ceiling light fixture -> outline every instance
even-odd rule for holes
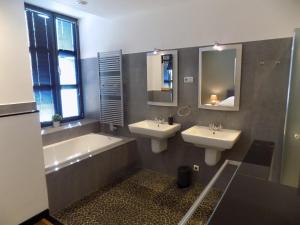
[[[215,42],[213,46],[213,49],[218,51],[222,51],[223,49],[223,47],[217,42]]]
[[[78,0],[78,4],[85,5],[89,4],[88,3],[88,1],[86,0]]]
[[[158,54],[159,51],[161,51],[161,49],[154,48],[153,53],[154,54]]]

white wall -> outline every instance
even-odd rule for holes
[[[23,102],[29,102],[33,101],[33,96],[29,54],[25,20],[24,7],[24,2],[21,0],[11,0],[7,1],[1,0],[0,3],[0,71],[0,104],[5,104]]]
[[[43,155],[40,125],[38,113],[0,118],[0,213],[0,225],[15,225],[26,220],[47,209],[48,209],[48,202]],[[10,0],[8,1],[0,0],[0,104],[7,104],[33,101],[33,93],[31,77],[29,54],[24,8],[24,2],[21,0]]]
[[[294,0],[202,0],[194,0],[187,3],[171,7],[167,10],[163,9],[159,11],[151,12],[146,14],[120,18],[111,21],[105,20],[95,16],[90,16],[80,20],[81,56],[84,58],[95,57],[98,50],[104,51],[122,48],[124,53],[132,53],[153,50],[153,48],[169,49],[176,48],[198,46],[210,45],[216,41],[223,43],[229,43],[288,37],[292,36],[293,29],[300,26],[300,1]]]

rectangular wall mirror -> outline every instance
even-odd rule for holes
[[[147,88],[148,104],[152,105],[169,106],[177,106],[177,81],[178,77],[177,70],[177,50],[172,50],[168,51],[160,51],[156,53],[147,53]]]
[[[240,99],[241,66],[242,52],[242,44],[237,44],[233,45],[220,45],[209,47],[199,48],[199,70],[198,107],[201,108],[214,110],[235,111],[239,111]]]

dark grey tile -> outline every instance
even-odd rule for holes
[[[261,224],[268,225],[298,225],[300,220],[300,216],[299,212],[300,208],[300,197],[297,189],[274,183],[261,179],[256,179],[250,176],[246,176],[238,174],[234,179],[221,201],[208,224],[213,225],[225,224],[238,225],[242,224],[253,225]]]
[[[275,142],[273,180],[277,180],[280,174],[281,148],[288,83],[291,42],[291,38],[268,40],[243,43],[241,91],[240,112],[226,112],[197,109],[198,77],[198,47],[178,49],[179,85],[179,106],[192,105],[191,115],[183,118],[176,115],[178,107],[163,107],[147,105],[146,82],[147,71],[146,62],[146,53],[127,54],[123,56],[124,95],[125,99],[125,127],[119,130],[116,134],[121,134],[127,136],[133,136],[128,132],[127,124],[142,120],[159,116],[167,117],[171,114],[175,116],[175,121],[181,123],[183,130],[195,124],[207,125],[211,121],[219,121],[227,128],[242,130],[242,136],[234,148],[223,153],[222,160],[226,158],[241,161],[244,157],[253,140],[257,139]],[[151,152],[149,139],[137,137],[139,159],[142,167],[174,175],[178,166],[196,164],[200,165],[200,173],[194,177],[207,181],[214,173],[218,167],[207,167],[204,162],[204,151],[184,142],[178,133],[174,138],[170,139],[168,151],[157,155]],[[186,76],[194,76],[194,84],[185,84],[182,78]],[[85,72],[95,73],[95,62],[87,65]],[[264,61],[264,65],[259,64]],[[280,60],[280,64],[275,63]]]
[[[259,165],[252,164],[248,163],[242,163],[242,164],[239,168],[237,173],[242,175],[254,177],[254,178],[268,180],[270,175],[270,167]]]
[[[99,78],[98,65],[97,58],[89,58],[87,59],[82,59],[81,61],[82,79],[83,93],[84,107],[85,116],[86,118],[95,119],[99,119],[100,113],[99,115],[100,109],[99,82]]]

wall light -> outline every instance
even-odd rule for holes
[[[217,42],[215,42],[213,48],[214,50],[221,51],[223,50],[223,47]]]

